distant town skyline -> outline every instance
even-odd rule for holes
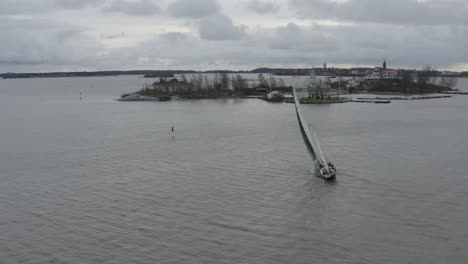
[[[0,72],[78,71],[152,69],[165,70],[214,70],[218,69],[235,70],[250,70],[260,67],[273,67],[296,68],[321,67],[325,62],[328,67],[380,67],[385,58],[389,68],[420,69],[428,64],[438,70],[468,71],[468,54],[464,51],[468,38],[468,0],[395,0],[391,1],[371,0],[241,0],[237,1],[217,0],[1,0],[0,5],[0,50]]]

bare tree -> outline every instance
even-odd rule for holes
[[[182,74],[181,76],[182,82],[187,83],[187,79],[185,75],[186,74]]]
[[[418,77],[418,82],[420,85],[424,87],[425,86],[429,83],[432,70],[431,66],[428,65],[423,68],[422,71],[419,72]]]
[[[237,85],[235,76],[233,76],[235,75],[231,76],[231,81],[230,79],[231,86],[233,90],[234,94],[238,95],[237,94]]]
[[[260,85],[267,85],[267,83],[263,74],[261,72],[258,76],[258,81]]]
[[[191,81],[191,88],[189,88],[189,92],[190,96],[194,96],[193,95],[192,87],[196,92],[198,96],[200,96],[202,87],[203,79],[202,75],[200,74],[198,75],[196,75],[192,76]]]
[[[426,66],[430,68],[429,77],[429,83],[432,84],[436,84],[437,82],[438,76],[437,78],[437,73],[436,68],[433,68],[429,66]]]
[[[247,87],[247,81],[243,78],[242,77],[240,74],[237,74],[236,77],[238,85],[239,90],[243,88]]]
[[[236,74],[236,76],[232,76],[232,85],[234,92],[235,95],[239,95],[242,88],[246,86],[246,82],[245,81],[241,76],[242,75]]]
[[[220,80],[219,76],[216,72],[214,79],[212,83],[213,90],[213,94],[216,96],[219,96],[220,92],[220,84],[219,86]]]
[[[401,78],[400,85],[403,90],[407,93],[409,93],[413,85],[413,82],[412,77],[410,72],[405,70],[400,72]]]
[[[449,83],[448,81],[449,86],[451,89],[455,89],[456,86],[457,88],[458,80],[458,79],[454,77],[450,78],[449,79]]]
[[[272,90],[273,89],[277,88],[277,82],[276,80],[272,75],[269,79],[269,86]]]
[[[221,79],[220,81],[222,93],[224,93],[229,87],[229,78],[228,74],[223,72],[221,75]]]
[[[212,87],[212,85],[207,76],[205,74],[204,78],[204,82],[203,86],[205,91],[204,90],[205,95],[211,95]]]
[[[285,83],[282,77],[281,79],[280,77],[279,82],[279,87],[285,87]]]
[[[443,75],[440,79],[439,81],[439,85],[445,87],[450,88],[450,78],[447,77]]]

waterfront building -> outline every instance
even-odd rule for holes
[[[312,69],[310,76],[305,79],[303,83],[296,85],[296,91],[300,92],[300,97],[317,98],[327,98],[331,97],[331,91],[330,78],[322,76],[319,77],[315,75],[314,71]]]
[[[387,63],[385,59],[382,64],[382,67],[375,67],[374,71],[371,73],[365,76],[365,79],[371,80],[374,79],[394,79],[398,78],[398,73],[396,70],[387,68]]]

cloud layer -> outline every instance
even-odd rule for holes
[[[257,0],[253,0],[249,2],[247,6],[257,13],[260,14],[275,13],[279,11],[280,10],[280,6],[276,3],[271,1],[264,1],[264,2]]]
[[[159,13],[160,9],[153,1],[147,0],[112,0],[108,6],[104,8],[104,11],[113,12],[121,12],[130,15],[153,15]]]
[[[299,15],[303,18],[326,19],[346,20],[347,21],[391,24],[406,25],[417,25],[462,24],[466,25],[468,22],[468,6],[466,0],[428,0],[424,1],[416,0],[394,0],[390,1],[376,0],[358,0],[338,1],[316,0],[292,0],[291,3],[297,10]]]
[[[199,0],[195,1],[191,0],[176,0],[169,5],[169,9],[172,15],[176,17],[193,18],[199,18],[204,17],[215,14],[219,11],[220,6],[216,0]]]
[[[428,0],[424,1],[410,0],[381,1],[371,0],[245,0],[238,2],[215,0],[4,0],[0,4],[0,49],[0,72],[20,71],[137,69],[250,69],[261,66],[280,67],[300,67],[317,66],[325,62],[331,65],[378,65],[385,57],[392,67],[409,67],[420,68],[427,64],[439,69],[450,68],[465,70],[468,60],[464,45],[468,40],[468,0]]]

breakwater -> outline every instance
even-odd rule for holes
[[[468,92],[462,92],[458,91],[452,92],[448,91],[450,92],[440,92],[444,94],[461,95],[468,95]]]
[[[421,100],[430,99],[449,98],[453,96],[447,95],[437,95],[435,96],[427,96],[409,97],[371,97],[373,98],[359,97],[356,99],[361,100],[374,100],[372,101],[379,100],[391,100],[389,101],[396,100]]]
[[[350,102],[359,103],[370,103],[383,104],[387,104],[392,102],[389,100],[350,100]]]

